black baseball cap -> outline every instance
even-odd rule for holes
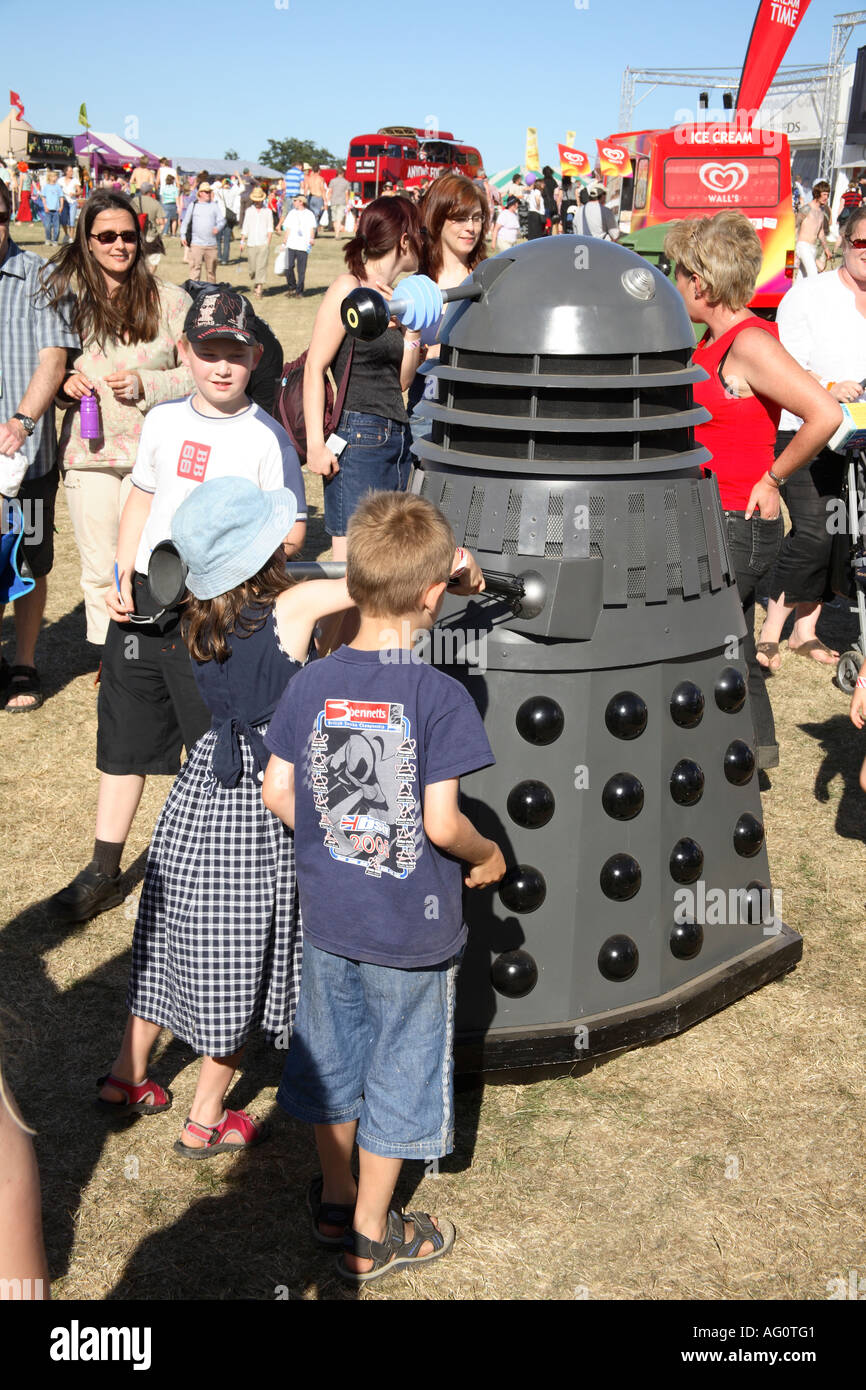
[[[250,346],[256,346],[260,341],[255,332],[255,315],[252,305],[245,297],[237,293],[214,288],[211,292],[202,293],[194,301],[186,316],[184,324],[184,333],[191,342],[200,342],[215,338],[229,338]]]

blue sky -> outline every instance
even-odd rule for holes
[[[229,147],[254,160],[271,137],[304,136],[344,157],[350,136],[388,124],[426,125],[429,118],[479,148],[488,171],[522,161],[526,125],[538,126],[541,162],[557,163],[556,145],[571,128],[583,148],[617,129],[621,80],[624,67],[741,66],[758,0],[537,0],[533,5],[515,0],[440,0],[422,5],[396,0],[201,0],[194,4],[124,6],[117,0],[88,0],[78,5],[45,0],[34,8],[4,6],[0,55],[0,103],[4,112],[7,87],[21,94],[27,118],[39,131],[78,134],[77,111],[85,100],[93,129],[126,134],[155,153],[221,157]],[[812,0],[785,63],[826,63],[834,14],[847,8],[837,0]],[[670,125],[676,111],[695,102],[696,93],[663,87],[640,103],[636,126]],[[849,43],[849,59],[866,40],[866,25]]]

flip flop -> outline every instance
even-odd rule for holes
[[[830,649],[819,639],[815,638],[801,644],[795,648],[788,644],[790,650],[794,655],[813,660],[820,666],[835,666],[839,656]],[[830,659],[826,661],[818,660],[813,654],[818,651],[825,652]]]
[[[766,657],[766,663],[758,661],[759,665],[770,674],[774,674],[780,669],[781,663],[781,658],[779,644],[774,642],[758,642],[756,646],[757,655]],[[773,666],[773,661],[778,658],[777,664]]]

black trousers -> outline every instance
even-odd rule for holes
[[[763,520],[757,513],[747,522],[743,512],[726,512],[726,523],[728,544],[746,624],[746,635],[744,641],[744,656],[748,669],[748,685],[756,745],[756,759],[758,768],[769,768],[778,765],[778,751],[773,714],[766,683],[767,676],[757,660],[754,632],[755,603],[758,587],[776,560],[785,531],[782,516],[773,521]]]
[[[791,516],[791,529],[785,537],[770,579],[769,592],[771,598],[778,599],[784,594],[786,603],[820,602],[833,597],[828,581],[833,535],[828,526],[828,504],[840,496],[843,483],[845,463],[840,455],[825,449],[810,464],[803,467],[782,486],[781,493]],[[785,431],[778,434],[775,453],[777,458],[793,438],[793,433]]]
[[[308,252],[289,248],[287,256],[287,266],[286,270],[287,288],[290,292],[294,291],[303,292],[304,288]],[[296,281],[296,267],[297,269],[297,284]]]

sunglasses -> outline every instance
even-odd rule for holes
[[[850,240],[848,244],[854,249],[861,250],[866,249],[866,239],[862,238],[857,238]]]
[[[6,225],[10,220],[10,215],[8,212],[0,210],[0,225]]]
[[[120,232],[110,231],[106,230],[98,233],[91,233],[92,237],[104,246],[112,245],[119,239],[126,245],[135,245],[138,241],[138,232],[131,230],[125,230]]]

